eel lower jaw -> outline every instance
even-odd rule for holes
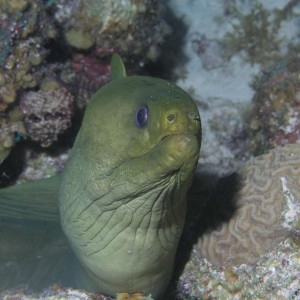
[[[200,147],[200,138],[198,133],[194,133],[187,131],[181,131],[173,133],[164,136],[160,141],[157,146],[164,153],[165,161],[164,165],[171,171],[185,171],[190,172],[191,165],[197,164],[198,160],[199,153]]]
[[[201,134],[198,130],[198,132],[185,131],[179,131],[177,132],[173,132],[165,135],[159,140],[158,144],[164,140],[165,139],[171,136],[184,135],[191,136],[195,136],[199,142],[199,147],[200,145],[201,138]]]

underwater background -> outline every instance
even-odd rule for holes
[[[300,39],[300,0],[294,0],[206,0],[112,0],[0,0],[0,187],[52,176],[63,170],[82,119],[85,108],[92,94],[110,80],[110,58],[115,51],[121,55],[129,75],[148,75],[173,81],[190,94],[197,103],[201,116],[203,132],[198,171],[203,181],[198,185],[204,199],[216,186],[212,177],[223,178],[237,171],[243,179],[243,188],[240,192],[240,207],[234,218],[215,231],[205,233],[196,243],[193,231],[196,216],[187,219],[183,242],[193,240],[189,258],[182,258],[185,264],[172,289],[178,299],[300,299],[300,145],[300,63],[299,59]],[[0,297],[6,299],[113,299],[100,295],[95,295],[69,288],[73,284],[68,274],[75,272],[74,257],[60,229],[50,224],[17,223],[0,218]]]

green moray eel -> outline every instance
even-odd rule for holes
[[[119,56],[115,54],[112,60],[112,80],[94,94],[86,109],[82,124],[71,152],[65,169],[62,174],[52,180],[52,187],[48,190],[58,197],[59,216],[62,228],[86,275],[80,281],[84,288],[110,295],[122,292],[139,292],[152,295],[156,300],[163,295],[171,277],[175,255],[184,224],[186,208],[186,195],[191,183],[198,160],[201,138],[201,128],[199,112],[192,98],[176,85],[165,80],[143,76],[127,76],[124,66]],[[57,218],[50,198],[47,202],[48,213],[41,208],[34,199],[27,204],[34,212],[27,217],[54,220]],[[0,207],[2,215],[11,210],[5,208],[9,194],[9,187],[5,198],[5,191],[0,196]],[[15,208],[17,217],[23,218]],[[46,185],[47,180],[40,183]]]

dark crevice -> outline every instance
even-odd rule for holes
[[[187,212],[185,225],[178,249],[175,261],[175,266],[172,279],[165,299],[172,300],[183,299],[176,296],[176,289],[177,283],[183,271],[186,264],[189,260],[193,247],[204,233],[209,232],[216,229],[224,223],[230,220],[238,208],[236,195],[240,188],[240,179],[237,172],[222,178],[218,178],[216,175],[207,173],[203,174],[196,174],[191,187],[188,193],[187,202]]]
[[[164,38],[165,40],[161,47],[161,53],[159,59],[155,62],[150,62],[145,65],[145,69],[146,75],[157,77],[173,81],[176,81],[179,77],[174,70],[182,65],[182,66],[186,63],[188,59],[183,51],[183,46],[185,45],[185,41],[187,32],[187,25],[183,21],[183,20],[175,16],[171,9],[167,8],[165,15],[165,20],[167,24],[171,27],[172,32]]]

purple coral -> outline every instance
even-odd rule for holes
[[[24,115],[24,121],[28,136],[34,141],[36,141],[40,143],[42,147],[47,147],[57,140],[58,136],[64,132],[71,124],[73,101],[73,96],[68,92],[66,88],[62,87],[55,90],[32,92],[25,93],[20,102],[20,107]]]
[[[80,107],[84,107],[87,103],[94,92],[95,92],[101,87],[108,82],[110,75],[110,64],[103,62],[98,58],[92,55],[74,53],[72,60],[70,63],[70,69],[75,73],[76,89],[75,87],[77,104]]]

